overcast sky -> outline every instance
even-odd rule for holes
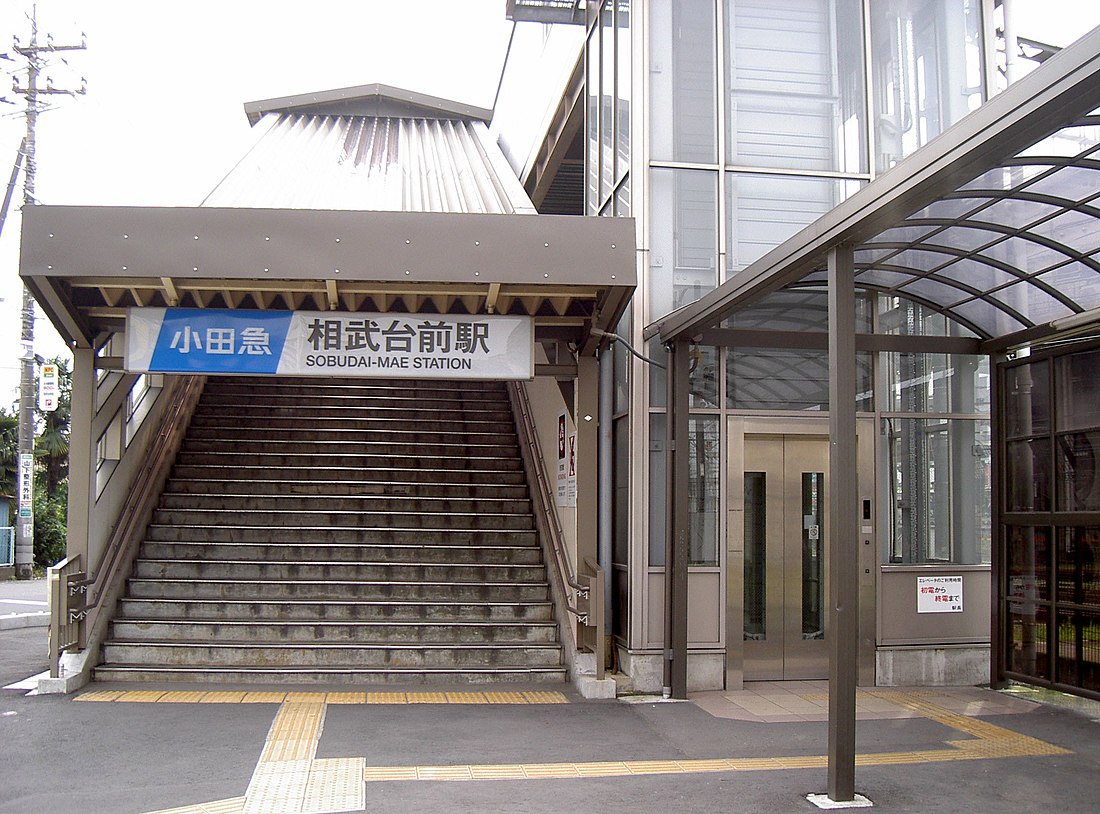
[[[196,206],[241,155],[249,141],[249,126],[242,107],[245,102],[306,92],[380,82],[491,108],[512,25],[504,17],[505,0],[343,0],[227,0],[172,3],[155,0],[41,0],[38,4],[40,42],[75,43],[86,33],[88,50],[69,53],[45,72],[57,87],[78,88],[82,76],[88,80],[86,97],[54,97],[57,107],[39,118],[37,196],[43,204]],[[17,275],[20,188],[0,239],[0,407],[11,403],[17,383],[19,289]],[[1100,22],[1098,0],[1017,0],[1020,34],[1063,46]],[[24,131],[23,97],[9,91],[7,80],[0,76],[0,92],[10,104],[0,104],[0,183],[6,182]],[[28,43],[30,1],[0,0],[0,52],[10,49],[13,35]],[[64,348],[39,310],[36,326],[36,352],[48,358]],[[0,69],[18,70],[19,85],[25,85],[25,63],[0,61]]]

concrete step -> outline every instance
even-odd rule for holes
[[[367,527],[353,528],[341,528],[329,526],[254,526],[170,525],[150,524],[145,539],[162,542],[183,542],[206,541],[211,542],[329,544],[416,544],[529,545],[538,544],[535,530],[486,529],[477,530]]]
[[[264,602],[290,600],[346,602],[353,601],[413,601],[446,604],[461,604],[491,602],[546,602],[549,598],[547,582],[494,582],[468,583],[448,581],[441,582],[349,581],[313,580],[173,579],[129,578],[127,597],[146,599],[222,600],[248,602]]]
[[[391,438],[383,440],[290,440],[271,438],[242,439],[238,437],[232,438],[207,439],[188,437],[180,451],[191,453],[215,453],[224,451],[231,445],[232,451],[284,455],[288,454],[330,457],[348,454],[365,454],[396,457],[411,455],[424,458],[440,457],[447,458],[467,456],[509,459],[519,459],[519,450],[514,441],[510,442],[502,435],[493,443],[433,443],[412,437],[402,441]]]
[[[530,500],[490,499],[464,499],[460,498],[400,495],[358,496],[232,494],[224,492],[217,494],[189,494],[168,492],[161,497],[160,508],[166,510],[192,510],[234,512],[242,511],[315,512],[401,513],[506,514],[531,514]]]
[[[541,565],[541,549],[535,545],[470,546],[458,544],[418,545],[304,545],[300,543],[264,544],[193,542],[168,542],[146,541],[141,545],[140,556],[149,559],[192,559],[210,561],[301,561],[307,559],[318,562],[439,563]]]
[[[238,451],[234,448],[212,452],[194,452],[182,451],[177,455],[176,462],[178,466],[230,467],[246,465],[276,468],[310,468],[318,466],[378,470],[402,469],[463,470],[522,471],[522,463],[518,457],[513,458],[484,455],[473,456],[459,455],[425,457],[413,454],[389,455],[347,451],[341,454],[284,454],[277,451]]]
[[[553,608],[551,602],[432,602],[408,600],[402,601],[323,601],[282,599],[270,601],[252,601],[181,599],[144,599],[128,598],[119,601],[117,619],[157,619],[287,621],[438,621],[442,622],[475,621],[520,622],[553,620]]]
[[[379,432],[401,429],[408,430],[411,425],[424,433],[441,433],[464,438],[487,433],[496,435],[515,431],[511,420],[488,420],[469,418],[460,421],[453,418],[435,417],[411,421],[407,418],[394,415],[378,416],[370,414],[365,416],[362,411],[349,410],[350,416],[327,415],[280,416],[276,415],[260,416],[248,414],[227,414],[216,412],[197,413],[193,416],[190,427],[215,427],[225,429],[264,427],[279,430],[294,430],[331,432],[350,425],[359,430],[369,430]]]
[[[231,392],[253,397],[269,393],[311,394],[311,393],[384,395],[388,393],[412,392],[427,397],[434,395],[449,396],[459,395],[471,398],[507,398],[507,392],[503,383],[468,379],[444,380],[437,379],[425,380],[403,379],[365,378],[280,377],[276,378],[234,376],[210,379],[203,394]]]
[[[473,499],[484,500],[525,500],[529,494],[524,484],[510,485],[396,481],[363,481],[233,480],[206,478],[187,479],[176,477],[170,480],[165,489],[165,495],[221,495],[288,496],[293,495],[323,497],[353,496],[408,497],[438,501]]]
[[[118,641],[142,642],[213,641],[220,643],[266,644],[272,642],[283,644],[314,644],[349,643],[372,647],[420,643],[479,644],[557,644],[557,624],[553,621],[512,623],[492,621],[372,621],[292,620],[267,622],[250,619],[207,621],[188,619],[177,620],[116,618],[112,624],[111,639]]]
[[[154,512],[153,522],[160,525],[241,526],[274,526],[287,525],[307,527],[327,526],[337,528],[402,528],[456,530],[479,530],[498,529],[529,530],[534,527],[531,514],[519,513],[509,514],[424,512],[395,514],[383,511],[369,512],[324,510],[318,511],[287,508],[285,512],[265,510],[238,510],[230,512],[214,511],[203,509],[159,509]]]
[[[330,423],[326,426],[314,427],[280,428],[265,426],[234,426],[206,422],[190,427],[187,434],[188,440],[250,443],[256,441],[394,443],[463,445],[476,448],[515,444],[514,430],[503,432],[465,430],[460,433],[455,431],[427,432],[418,425],[402,425],[387,422],[385,426],[373,429],[362,427],[359,422]]]
[[[179,641],[165,642],[112,639],[103,644],[104,660],[108,663],[144,664],[154,666],[213,666],[238,668],[291,666],[298,667],[404,667],[415,668],[558,667],[561,663],[561,646],[554,644],[522,643],[508,644],[395,643],[366,647],[359,643],[311,643]]]
[[[370,470],[322,465],[303,467],[277,467],[250,465],[216,466],[190,466],[177,463],[173,471],[173,478],[190,479],[268,480],[288,481],[296,479],[303,482],[320,481],[334,481],[389,484],[395,482],[435,484],[441,481],[450,484],[525,485],[526,479],[522,470],[498,469],[457,469],[394,467],[387,470]]]
[[[140,558],[135,561],[133,573],[137,578],[204,579],[330,580],[342,582],[391,581],[463,582],[536,582],[545,580],[545,569],[540,565],[433,563],[359,563],[302,561],[294,562],[238,560],[234,561],[186,560],[159,560]]]
[[[371,667],[318,668],[314,667],[261,667],[243,668],[221,667],[172,667],[135,664],[111,664],[95,667],[95,680],[105,682],[133,682],[137,683],[180,682],[211,684],[298,686],[352,685],[385,686],[467,684],[471,685],[536,683],[551,685],[564,683],[566,675],[565,667],[489,667],[435,668],[390,666],[381,668]]]
[[[346,390],[330,392],[255,392],[247,395],[230,391],[205,392],[198,403],[203,407],[239,406],[243,404],[274,407],[309,408],[349,407],[371,411],[377,407],[390,409],[403,408],[466,411],[475,412],[490,411],[501,413],[510,410],[510,404],[505,394],[497,397],[471,393],[467,394],[436,391],[420,393],[413,389],[376,389],[372,391],[355,392]]]
[[[391,405],[381,401],[366,405],[351,405],[324,403],[316,404],[269,404],[250,400],[244,403],[235,400],[222,404],[213,403],[201,399],[195,410],[195,416],[241,417],[257,420],[272,418],[287,418],[312,421],[336,418],[351,419],[368,423],[387,420],[397,420],[408,423],[429,422],[445,422],[458,431],[467,426],[474,427],[488,423],[509,424],[513,418],[508,406],[480,406],[476,409],[405,405]]]

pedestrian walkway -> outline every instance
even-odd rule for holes
[[[0,630],[4,630],[28,627],[43,627],[48,626],[47,582],[45,578],[28,580],[8,580],[0,581]]]

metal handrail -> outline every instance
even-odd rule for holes
[[[48,636],[50,677],[59,677],[59,658],[65,651],[78,646],[82,624],[86,614],[84,603],[86,588],[80,568],[81,556],[77,554],[62,560],[47,570],[47,594],[49,610],[49,621]]]
[[[555,567],[549,569],[555,576],[561,595],[566,598],[565,607],[587,630],[595,631],[595,637],[585,636],[578,642],[575,630],[574,643],[591,645],[596,656],[597,677],[602,679],[604,675],[604,656],[605,644],[603,632],[604,606],[602,566],[585,557],[582,564],[589,573],[574,575],[563,545],[564,538],[545,471],[544,460],[525,388],[519,382],[509,382],[508,386],[520,440],[527,448],[530,458],[535,490],[534,503],[546,525]],[[570,588],[574,594],[570,605]]]
[[[118,521],[101,556],[87,578],[88,594],[87,611],[98,607],[119,566],[121,555],[134,534],[135,527],[142,522],[144,511],[159,495],[161,479],[160,474],[174,460],[177,448],[186,429],[186,415],[192,408],[205,383],[205,376],[189,376],[165,395],[170,399],[161,418],[156,437],[151,440],[147,448],[150,452],[133,480],[134,486],[130,491],[118,515]]]

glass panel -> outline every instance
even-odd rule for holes
[[[865,135],[862,121],[864,88],[861,41],[861,13],[859,0],[726,0],[726,67],[729,92],[728,157],[730,163],[749,166],[856,172],[865,172]]]
[[[629,599],[630,587],[630,573],[627,568],[615,567],[612,573],[612,599],[614,603],[613,626],[613,635],[624,639],[629,635],[630,609]]]
[[[745,472],[744,501],[744,640],[766,640],[766,574],[767,568],[766,545],[766,472]]]
[[[964,300],[970,295],[966,292],[951,284],[939,281],[931,277],[916,279],[902,287],[899,293],[911,297],[922,299],[940,306],[949,306]]]
[[[689,566],[718,566],[719,474],[720,464],[719,421],[717,416],[701,416],[689,418],[689,446],[690,466],[688,492],[690,534],[689,545]]]
[[[726,275],[727,279],[829,211],[843,200],[845,193],[844,183],[831,179],[808,178],[729,173],[727,177],[727,246]]]
[[[1007,271],[976,259],[967,258],[956,261],[936,271],[936,276],[956,281],[978,291],[986,291],[992,288],[1012,283],[1021,278]]]
[[[1035,283],[1021,282],[988,294],[991,299],[1004,304],[1034,324],[1037,324],[1070,315],[1073,311],[1070,307]]]
[[[1006,531],[1007,547],[1008,593],[1013,610],[1019,610],[1018,605],[1023,602],[1050,601],[1050,531],[1048,527],[1007,526]]]
[[[1083,263],[1076,261],[1039,275],[1036,279],[1050,287],[1063,293],[1084,310],[1100,306],[1100,274],[1093,268]],[[1099,258],[1092,256],[1094,261]]]
[[[1057,554],[1058,601],[1100,608],[1100,527],[1093,527],[1065,528],[1059,530],[1059,542]]]
[[[1050,680],[1048,629],[1049,609],[1044,606],[1027,603],[1010,603],[1007,623],[1010,634],[1007,658],[1007,667],[1010,671],[1037,678]]]
[[[651,157],[656,160],[713,163],[717,162],[717,86],[715,8],[714,0],[654,0],[650,7],[651,49],[650,59],[651,139]]]
[[[727,406],[733,409],[794,410],[827,410],[829,394],[829,371],[827,351],[807,350],[779,350],[765,349],[741,351],[731,347],[727,352]],[[857,409],[863,411],[872,410],[871,365],[870,353],[858,353],[856,362],[857,388]]]
[[[614,368],[614,389],[613,410],[615,414],[628,413],[630,409],[631,387],[631,372],[632,357],[622,342],[612,341],[612,349]],[[616,328],[616,333],[621,337],[630,341],[631,337],[631,312],[629,308],[619,322]]]
[[[885,423],[888,464],[894,506],[889,551],[890,562],[914,564],[933,562],[964,564],[989,563],[991,554],[991,518],[990,445],[989,422],[981,420],[888,418]]]
[[[650,397],[650,407],[665,407],[667,395],[667,380],[666,373],[668,362],[671,356],[658,339],[651,339],[646,346],[646,354],[648,358],[655,360],[665,366],[648,365]]]
[[[1088,429],[1100,427],[1100,349],[1065,355],[1056,362],[1057,391],[1058,404],[1056,426],[1060,430],[1071,430]]]
[[[617,564],[629,565],[630,510],[631,444],[629,419],[625,417],[613,421],[613,455],[612,484],[613,501],[612,520],[613,562]]]
[[[1077,610],[1059,611],[1058,618],[1058,643],[1055,681],[1088,690],[1100,690],[1100,614]]]
[[[990,412],[988,357],[935,354],[906,354],[889,353],[884,355],[888,388],[888,403],[886,409],[893,412],[925,413],[930,412],[959,413]]]
[[[1068,211],[1050,220],[1032,227],[1030,233],[1047,237],[1080,253],[1087,254],[1100,249],[1100,220],[1093,214],[1080,211]]]
[[[1015,228],[1021,228],[1041,218],[1058,211],[1058,207],[1050,204],[1015,198],[999,201],[972,216],[975,220],[998,224]]]
[[[1027,191],[1052,196],[1076,203],[1094,196],[1100,187],[1100,170],[1091,167],[1077,166],[1061,167],[1054,172],[1037,180],[1027,187]],[[1039,167],[1037,169],[1044,170],[1048,167]]]
[[[1011,237],[982,251],[982,256],[1015,268],[1026,274],[1036,274],[1071,259],[1071,255],[1028,238],[1025,232],[1018,236]]]
[[[878,154],[875,168],[885,171],[980,105],[982,95],[979,4],[938,0],[878,0],[870,4],[874,101]]]
[[[931,244],[970,251],[986,245],[1004,237],[1003,233],[993,231],[976,226],[961,224],[944,229],[928,240]]]
[[[951,307],[952,313],[956,315],[958,319],[972,322],[977,329],[989,336],[999,336],[1017,331],[1029,326],[989,302],[981,300],[967,301]]]
[[[689,405],[692,409],[699,408],[716,408],[720,406],[719,401],[718,363],[719,353],[716,347],[710,346],[692,345],[690,349],[689,398]]]
[[[649,566],[663,567],[665,563],[666,505],[666,415],[654,413],[649,416],[649,491],[648,509],[649,531]]]
[[[610,195],[614,186],[616,166],[615,143],[615,124],[613,119],[616,63],[615,52],[614,17],[613,12],[614,0],[604,5],[600,12],[601,74],[601,110],[600,133],[601,151],[600,196],[601,204]]]
[[[818,290],[782,290],[767,295],[760,300],[734,314],[727,322],[728,327],[739,329],[759,329],[783,331],[828,331],[828,304],[826,292]],[[871,324],[871,298],[857,294],[855,319],[857,331],[869,332]]]
[[[1023,512],[1032,511],[1049,511],[1051,507],[1050,459],[1051,453],[1049,438],[1038,438],[1019,441],[1014,441],[1006,443],[1006,460],[1007,510]]]
[[[1005,410],[1004,429],[1007,437],[1015,437],[1045,434],[1050,431],[1051,398],[1049,384],[1049,363],[1044,361],[1019,365],[1005,369],[1003,374],[1005,397]]]
[[[630,156],[631,77],[630,0],[615,0],[616,9],[616,53],[617,57],[616,98],[617,131],[616,136],[617,152],[617,167],[615,177],[616,183],[629,172]],[[627,192],[627,209],[618,204],[616,208],[618,216],[629,215]]]
[[[597,214],[600,206],[599,193],[599,167],[600,149],[599,116],[599,82],[600,76],[599,29],[595,28],[588,38],[585,51],[586,67],[586,103],[585,112],[586,154],[585,169],[586,179],[585,190],[586,212],[590,215]]]
[[[824,517],[825,493],[824,474],[819,472],[802,473],[802,636],[803,640],[824,639],[824,562],[825,528]]]
[[[1097,457],[1100,452],[1100,429],[1092,431],[1061,435],[1057,438],[1057,468],[1059,478],[1058,509],[1069,511],[1100,511],[1100,478],[1097,469]]]
[[[630,177],[626,177],[621,182],[616,192],[615,212],[617,217],[629,217],[631,214],[631,198]]]
[[[697,300],[716,286],[717,251],[717,173],[682,170],[656,169],[651,172],[652,183],[651,212],[651,292],[650,319],[656,319],[674,310]]]

